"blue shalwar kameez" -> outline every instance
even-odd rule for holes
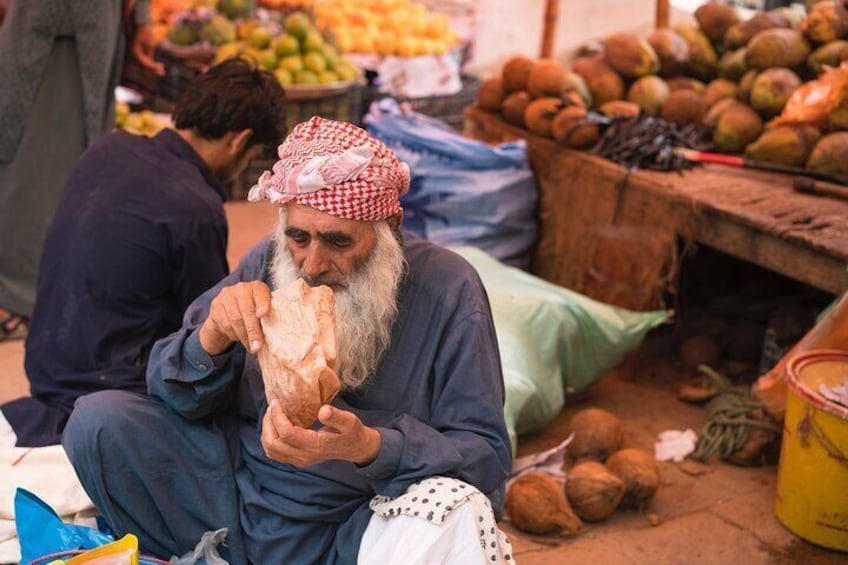
[[[263,385],[256,358],[237,345],[229,352],[212,359],[200,346],[196,330],[206,318],[211,301],[224,286],[260,278],[270,285],[269,271],[274,245],[268,238],[256,247],[230,276],[201,297],[187,310],[183,329],[155,344],[148,370],[149,398],[113,390],[80,398],[62,441],[86,490],[117,534],[135,532],[145,548],[167,557],[190,550],[205,531],[229,527],[228,546],[222,553],[231,564],[356,563],[360,540],[372,515],[367,503],[374,495],[399,496],[413,483],[430,475],[456,476],[488,495],[498,517],[513,457],[503,415],[504,387],[493,321],[484,289],[474,269],[457,255],[405,233],[405,257],[409,265],[399,293],[399,314],[392,331],[393,341],[373,379],[362,391],[341,393],[331,404],[353,412],[382,435],[382,449],[374,462],[361,468],[350,462],[329,461],[301,469],[271,461],[265,455],[260,442],[261,417],[266,409]]]

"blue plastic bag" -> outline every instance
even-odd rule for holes
[[[15,495],[15,523],[21,550],[21,564],[27,564],[45,555],[70,550],[95,548],[106,543],[114,541],[114,537],[89,527],[64,523],[52,508],[34,494],[22,488],[17,488]]]
[[[424,238],[444,246],[471,246],[483,250],[491,256],[512,266],[525,267],[529,264],[529,251],[537,236],[536,206],[537,194],[534,177],[527,162],[526,144],[523,140],[499,145],[495,147],[464,137],[442,122],[419,113],[403,111],[392,98],[373,103],[365,120],[369,132],[394,150],[400,160],[410,165],[412,179],[409,192],[400,199],[404,210],[404,227]]]

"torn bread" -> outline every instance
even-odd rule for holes
[[[340,389],[340,383],[335,371],[337,352],[335,334],[335,302],[332,290],[328,286],[310,287],[301,278],[272,292],[271,313],[260,319],[266,344],[257,353],[268,403],[275,399],[280,403],[290,421],[296,425],[308,428],[316,421],[318,412],[322,405],[330,402]]]

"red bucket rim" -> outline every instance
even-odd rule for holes
[[[848,409],[840,406],[834,402],[828,400],[812,389],[799,381],[799,372],[807,366],[817,362],[830,361],[843,361],[848,363],[848,351],[831,349],[814,349],[796,355],[790,359],[787,368],[787,381],[792,390],[816,407],[844,420],[848,420]]]

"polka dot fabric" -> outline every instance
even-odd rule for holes
[[[263,172],[247,198],[252,201],[267,200],[279,204],[295,201],[340,218],[368,221],[377,221],[397,214],[400,210],[399,198],[408,191],[410,180],[409,166],[399,161],[389,148],[362,129],[347,123],[313,117],[308,121],[297,125],[278,149],[278,160],[269,171]]]
[[[376,514],[388,518],[395,516],[404,515],[421,518],[440,526],[452,509],[468,502],[472,505],[479,527],[480,544],[486,554],[487,562],[495,564],[515,564],[509,540],[497,526],[491,506],[487,497],[477,489],[469,484],[454,478],[436,476],[425,479],[410,486],[404,494],[396,498],[381,496],[374,497],[370,503],[370,507]]]

